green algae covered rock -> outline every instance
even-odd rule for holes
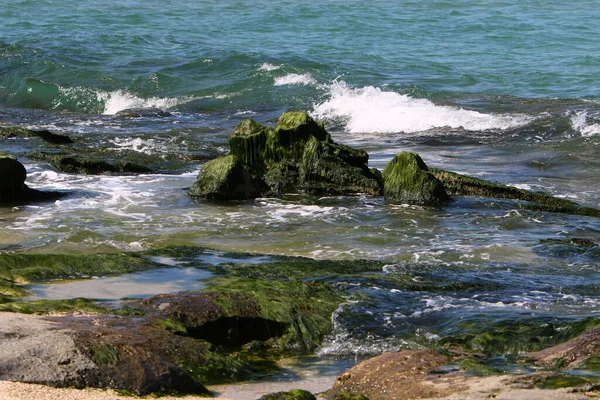
[[[37,131],[18,126],[0,126],[0,139],[6,139],[20,137],[37,137],[48,143],[57,145],[62,144],[70,144],[74,142],[69,136],[53,133],[47,130],[43,130]]]
[[[62,172],[89,175],[95,175],[107,173],[123,174],[126,173],[150,173],[153,171],[145,166],[128,161],[108,162],[95,156],[64,154],[55,154],[42,151],[28,152],[26,156],[31,159],[48,162],[55,168]]]
[[[273,196],[278,197],[288,193],[299,193],[315,195],[331,195],[364,193],[379,196],[382,192],[382,180],[379,171],[367,168],[368,156],[366,152],[333,142],[329,134],[324,128],[322,122],[313,120],[306,112],[287,112],[282,114],[274,129],[264,126],[250,119],[241,122],[234,130],[230,138],[230,154],[202,167],[197,182],[190,191],[189,195],[211,199],[249,199],[261,196]],[[223,190],[230,191],[239,186],[233,181],[249,183],[253,190],[237,190],[235,194],[226,195]],[[223,181],[223,174],[215,173],[226,165],[237,173],[230,175]],[[218,192],[211,191],[212,187],[219,187]],[[231,182],[228,184],[216,183],[225,181]],[[243,168],[234,163],[235,159]],[[216,197],[210,193],[220,193]]]
[[[386,201],[390,203],[404,203],[422,205],[439,205],[451,200],[441,182],[433,175],[429,171],[426,165],[418,154],[410,152],[401,152],[396,155],[387,165],[383,173],[384,189],[384,196]]]
[[[287,392],[278,392],[265,395],[259,398],[259,400],[316,400],[316,397],[310,392],[305,390],[297,389],[293,389]]]
[[[190,189],[188,193],[192,196],[201,197],[210,200],[240,200],[254,198],[260,196],[260,187],[252,177],[247,169],[235,155],[229,155],[227,156],[218,158],[205,163],[199,173],[196,181]]]

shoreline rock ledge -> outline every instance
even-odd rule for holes
[[[290,193],[299,193],[313,195],[343,195],[363,193],[378,196],[383,194],[383,179],[380,171],[368,167],[368,155],[365,151],[334,142],[329,134],[324,128],[322,122],[313,120],[306,112],[284,112],[273,129],[250,119],[242,121],[234,130],[229,138],[230,150],[229,155],[212,160],[203,165],[196,181],[189,191],[191,196],[212,200],[243,200],[269,196],[278,197]]]

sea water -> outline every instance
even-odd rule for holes
[[[2,150],[15,154],[26,165],[30,187],[69,192],[68,196],[54,202],[0,208],[0,250],[15,252],[102,252],[135,251],[175,244],[198,245],[222,250],[305,256],[320,259],[377,259],[387,263],[381,274],[410,274],[413,279],[464,284],[465,289],[407,291],[383,281],[343,279],[335,283],[349,291],[367,294],[370,301],[345,303],[334,315],[336,330],[319,351],[320,356],[368,355],[412,346],[460,332],[461,322],[483,323],[496,320],[562,321],[596,315],[600,295],[597,257],[583,252],[555,251],[540,244],[543,239],[582,238],[597,242],[600,238],[600,221],[594,218],[527,211],[509,201],[462,197],[440,209],[385,204],[381,198],[368,196],[272,199],[216,204],[196,201],[186,194],[204,160],[227,154],[227,139],[234,126],[247,117],[272,126],[282,111],[303,109],[324,122],[335,141],[363,148],[370,153],[370,166],[381,169],[399,151],[418,151],[428,165],[573,200],[586,206],[600,208],[600,43],[599,7],[596,1],[365,1],[344,0],[308,1],[108,1],[0,0],[0,124],[17,124],[71,136],[78,149],[151,156],[156,163],[158,174],[84,176],[59,172],[47,164],[26,157],[40,143],[28,137],[2,140]],[[157,108],[170,113],[128,118],[117,115],[120,110],[135,108]]]

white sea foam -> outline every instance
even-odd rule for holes
[[[292,73],[281,77],[276,78],[274,84],[275,86],[292,85],[312,85],[316,84],[316,80],[308,73],[304,74],[298,74]]]
[[[154,139],[130,138],[123,138],[117,137],[108,141],[115,145],[117,150],[131,150],[142,153],[147,154],[155,154],[160,152],[164,153],[169,151],[169,148],[163,143],[161,143]]]
[[[354,133],[386,133],[401,132],[410,133],[426,131],[435,128],[441,127],[462,128],[473,131],[495,129],[506,129],[522,126],[533,119],[524,115],[506,115],[486,114],[475,111],[448,106],[439,106],[426,99],[420,99],[370,86],[359,88],[352,88],[343,81],[336,81],[330,87],[330,95],[328,100],[314,107],[314,116],[320,119],[331,119],[342,120],[345,124],[348,131]]]
[[[282,67],[280,66],[268,63],[263,63],[258,69],[261,71],[266,71],[268,72],[280,69]]]
[[[573,129],[579,132],[583,136],[592,136],[600,134],[600,123],[588,123],[588,118],[587,111],[580,111],[574,113],[571,117],[571,125]]]
[[[119,90],[111,92],[99,92],[97,95],[99,100],[105,103],[103,114],[113,115],[122,110],[132,108],[152,108],[167,109],[193,100],[193,98],[162,98],[158,97],[142,98],[123,90]]]

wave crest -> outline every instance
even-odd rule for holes
[[[467,130],[474,131],[497,129],[503,130],[523,126],[533,119],[524,115],[504,115],[486,114],[475,111],[462,109],[457,107],[436,105],[427,99],[420,99],[390,91],[384,91],[376,87],[368,86],[361,88],[352,88],[342,81],[335,81],[330,88],[330,98],[324,102],[314,107],[314,116],[321,119],[331,119],[342,120],[346,126],[346,130],[352,133],[392,133],[399,132],[410,133],[421,132],[440,127],[463,128]]]

